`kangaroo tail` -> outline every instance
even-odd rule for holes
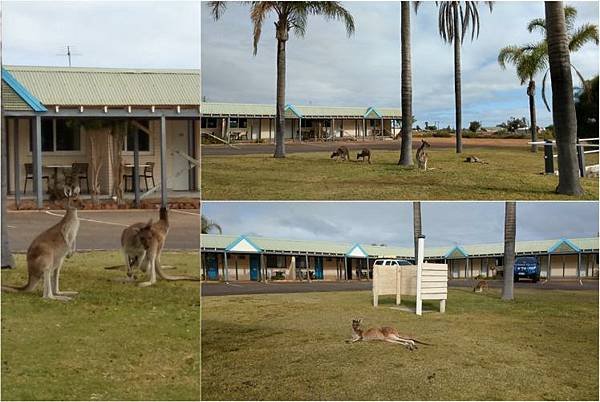
[[[156,264],[155,268],[157,273],[160,278],[164,280],[175,281],[183,280],[196,281],[200,281],[200,278],[196,276],[182,275],[169,275],[163,272],[162,267],[161,269],[160,264]]]
[[[415,339],[411,339],[413,342],[424,345],[433,346],[433,344],[420,341]]]
[[[116,270],[122,268],[123,268],[126,266],[123,264],[119,265],[117,265],[104,267],[105,270]]]
[[[30,292],[34,290],[40,278],[38,277],[33,277],[29,274],[28,281],[25,285],[19,287],[6,285],[2,285],[1,288],[2,291],[14,293],[23,292]]]

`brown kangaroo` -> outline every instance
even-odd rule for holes
[[[337,162],[341,159],[342,161],[345,160],[349,161],[350,160],[348,147],[344,146],[340,146],[331,154],[330,158],[335,158]]]
[[[416,157],[418,165],[418,168],[422,169],[426,171],[427,169],[428,158],[428,154],[425,151],[425,149],[430,147],[430,144],[424,140],[422,140],[422,142],[416,153]]]
[[[363,163],[366,159],[370,165],[371,163],[371,153],[369,149],[367,148],[363,148],[360,153],[357,154],[357,160],[361,158],[362,158]]]
[[[137,223],[130,226],[123,230],[121,237],[121,241],[122,251],[124,256],[127,269],[127,276],[129,281],[135,280],[134,270],[137,266],[145,273],[147,269],[147,264],[141,264],[146,255],[146,251],[150,246],[152,238],[152,219],[147,223]]]
[[[20,287],[8,286],[2,286],[1,290],[9,292],[30,292],[34,290],[39,280],[43,278],[43,298],[66,301],[78,294],[78,292],[68,291],[59,291],[59,285],[60,271],[65,258],[70,258],[76,249],[76,238],[80,223],[77,213],[77,208],[71,204],[76,201],[81,206],[78,197],[80,190],[78,186],[74,188],[65,187],[64,192],[66,199],[65,207],[66,213],[58,223],[43,232],[34,239],[27,251],[28,283]]]
[[[477,292],[479,293],[483,292],[484,288],[485,290],[489,289],[489,285],[487,281],[485,280],[480,280],[475,286],[473,289],[473,292]]]
[[[400,335],[396,329],[392,327],[382,327],[370,328],[364,331],[361,327],[362,319],[352,319],[352,331],[353,333],[352,338],[349,342],[353,343],[359,341],[384,341],[397,344],[401,344],[405,346],[411,351],[417,349],[416,344],[432,345],[406,336]]]

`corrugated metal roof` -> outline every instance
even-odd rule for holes
[[[295,240],[271,238],[256,236],[245,236],[263,250],[295,253],[319,253],[345,255],[354,247],[356,243],[337,242],[313,240]],[[370,256],[387,257],[414,257],[414,249],[406,247],[371,245],[366,244],[359,244]],[[545,253],[563,239],[552,239],[554,240],[524,241],[516,242],[516,253]],[[485,244],[463,245],[459,246],[470,256],[485,255],[502,255],[504,250],[503,242]],[[201,238],[202,249],[224,249],[240,236],[203,234]],[[599,251],[599,238],[575,238],[568,240],[583,250]],[[449,247],[433,247],[424,249],[427,258],[442,258],[457,246]]]
[[[266,116],[275,117],[275,105],[231,103],[223,103],[203,102],[201,106],[201,112],[206,115],[223,116]],[[293,105],[302,115],[305,118],[313,118],[328,117],[332,116],[340,118],[362,118],[370,107],[344,107],[322,106],[311,106]],[[401,118],[401,110],[394,108],[374,108],[385,118]]]
[[[200,103],[200,95],[201,83],[199,70],[128,69],[91,68],[20,66],[4,66],[28,91],[45,105],[78,106],[193,106],[197,107]]]

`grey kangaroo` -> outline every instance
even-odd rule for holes
[[[66,301],[78,294],[78,292],[68,291],[59,291],[59,285],[60,271],[65,258],[70,258],[75,251],[76,245],[76,237],[78,233],[80,223],[77,213],[77,208],[73,205],[74,201],[80,203],[78,197],[80,190],[78,186],[73,189],[69,187],[63,188],[66,199],[66,214],[58,223],[43,232],[34,239],[27,251],[28,283],[20,287],[8,286],[2,286],[2,291],[13,292],[30,292],[34,290],[38,282],[43,278],[43,298]]]
[[[357,153],[357,160],[362,158],[363,163],[366,159],[370,165],[371,163],[371,153],[369,149],[367,148],[363,148],[360,153]]]
[[[430,144],[424,140],[422,140],[422,142],[416,153],[416,157],[418,165],[418,168],[425,170],[427,170],[428,156],[428,154],[424,151],[431,146],[430,145]]]
[[[406,336],[400,335],[396,329],[392,327],[370,328],[366,330],[361,329],[362,319],[352,319],[352,333],[353,331],[352,339],[348,341],[352,343],[360,341],[372,341],[379,340],[397,344],[401,344],[405,346],[411,351],[417,349],[416,344],[432,345]]]
[[[348,147],[344,146],[340,146],[331,154],[330,158],[335,158],[337,162],[341,158],[342,161],[345,160],[349,161],[350,160]]]

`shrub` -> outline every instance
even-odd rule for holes
[[[474,132],[478,131],[481,127],[481,123],[478,121],[471,121],[469,125],[469,131]]]

